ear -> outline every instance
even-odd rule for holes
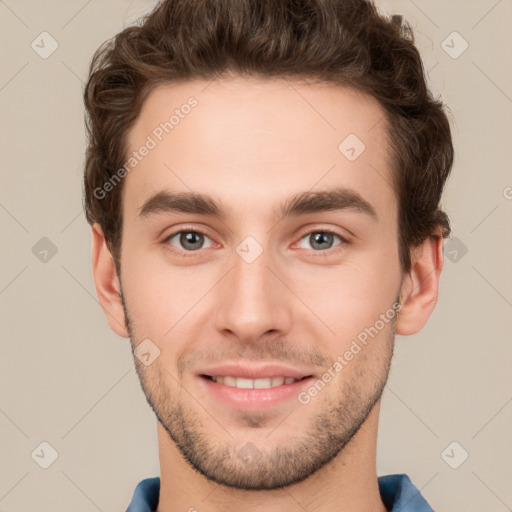
[[[108,247],[101,227],[97,222],[92,227],[92,260],[94,281],[96,290],[100,304],[106,316],[111,329],[120,336],[129,338],[129,332],[127,328],[125,316],[120,294],[120,282],[118,278],[113,258]]]
[[[401,289],[402,307],[397,317],[396,328],[396,334],[403,335],[415,334],[423,328],[434,309],[437,302],[439,280],[443,265],[443,237],[439,235],[433,235],[411,251],[411,270],[404,278]]]

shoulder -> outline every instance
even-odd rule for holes
[[[153,477],[151,478],[147,478],[138,483],[134,491],[132,499],[126,511],[127,512],[154,512],[158,504],[160,485],[160,477]]]
[[[382,500],[390,512],[434,512],[433,510],[406,474],[390,474],[378,478],[379,489]]]

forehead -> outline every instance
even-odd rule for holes
[[[341,185],[358,191],[378,210],[393,212],[396,206],[390,177],[385,115],[382,108],[374,98],[350,88],[324,83],[310,83],[280,79],[263,79],[234,77],[207,81],[198,80],[158,86],[148,96],[135,123],[127,135],[128,158],[135,152],[139,153],[138,160],[126,177],[124,196],[124,215],[135,218],[138,208],[146,198],[162,190],[191,191],[207,194],[246,208],[264,204],[271,210],[275,202],[304,190],[326,189]],[[151,147],[141,159],[139,150],[144,146]]]

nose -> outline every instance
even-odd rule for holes
[[[286,335],[290,329],[292,315],[291,308],[293,304],[291,294],[281,280],[287,281],[265,250],[257,259],[250,263],[244,260],[236,251],[231,259],[232,268],[217,290],[215,320],[217,329],[225,335],[236,337],[238,341],[245,343],[255,343],[266,333]]]

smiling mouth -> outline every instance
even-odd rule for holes
[[[302,380],[312,377],[311,375],[296,379],[292,377],[277,376],[265,378],[257,378],[253,379],[244,377],[226,376],[212,376],[203,374],[201,377],[219,384],[240,389],[268,389],[285,385],[289,385]]]

